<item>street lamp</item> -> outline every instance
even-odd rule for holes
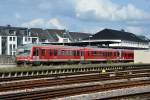
[[[91,44],[90,39],[90,38],[94,37],[91,35],[89,37],[89,46],[91,45],[90,42]]]

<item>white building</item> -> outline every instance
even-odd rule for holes
[[[0,26],[0,55],[15,55],[17,47],[20,45],[31,43],[38,43],[39,41],[39,37],[33,36],[32,35],[28,30],[27,28],[17,27],[12,27],[9,25],[7,26]]]

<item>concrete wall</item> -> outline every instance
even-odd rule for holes
[[[134,53],[134,62],[137,63],[150,63],[150,50],[135,50]]]
[[[15,56],[11,56],[5,55],[6,56],[0,55],[0,65],[11,64],[15,64]]]

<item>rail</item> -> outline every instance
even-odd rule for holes
[[[35,77],[35,78],[40,77],[38,78],[43,77],[47,77],[45,76],[49,77],[51,75],[57,75],[66,74],[68,75],[76,73],[80,73],[95,72],[102,72],[102,70],[106,70],[106,72],[118,71],[138,69],[148,69],[150,68],[150,64],[102,64],[104,65],[96,64],[88,64],[86,65],[77,65],[71,66],[71,65],[66,67],[58,66],[49,67],[49,66],[44,67],[44,66],[37,67],[17,68],[19,69],[10,68],[6,70],[0,70],[0,81],[8,80],[12,79],[16,80],[17,79],[22,79],[20,78],[28,79],[32,77],[32,78]]]

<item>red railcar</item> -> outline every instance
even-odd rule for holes
[[[101,48],[83,47],[82,47],[64,46],[52,45],[24,45],[26,46],[19,47],[17,50],[16,61],[18,64],[21,63],[29,63],[33,64],[38,63],[38,64],[45,63],[74,63],[78,62],[83,63],[98,62],[115,61],[121,61],[126,62],[133,61],[133,59],[134,55],[133,50],[114,49],[105,48]]]

